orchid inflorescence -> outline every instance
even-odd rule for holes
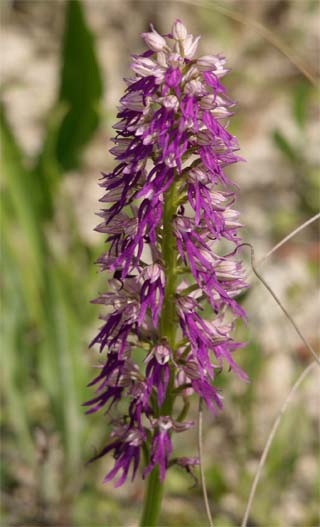
[[[105,408],[107,413],[117,403],[122,416],[114,420],[109,442],[94,459],[112,451],[116,463],[104,481],[117,477],[116,486],[123,485],[132,466],[132,480],[139,467],[142,451],[145,455],[144,477],[158,465],[162,482],[172,459],[172,435],[189,429],[195,424],[185,420],[191,395],[196,393],[213,413],[222,406],[221,396],[213,383],[225,364],[245,381],[247,376],[234,361],[232,353],[242,345],[231,338],[235,320],[246,315],[234,298],[246,288],[242,263],[237,258],[237,249],[241,242],[238,233],[240,226],[239,213],[232,208],[235,201],[235,186],[224,173],[224,167],[239,161],[237,139],[226,130],[234,106],[220,80],[227,72],[224,56],[218,55],[194,58],[200,37],[193,38],[180,20],[175,20],[171,34],[162,36],[153,29],[141,35],[149,49],[140,55],[134,55],[131,67],[135,76],[125,79],[127,86],[125,94],[121,99],[112,153],[119,164],[111,173],[103,174],[101,185],[106,192],[100,201],[108,206],[99,213],[102,219],[96,230],[107,235],[108,251],[97,260],[103,270],[113,274],[107,292],[100,295],[96,303],[109,306],[109,312],[102,317],[104,323],[92,344],[99,343],[101,352],[107,350],[106,360],[90,385],[96,387],[96,396],[86,403],[89,413]],[[197,458],[175,458],[175,462],[188,469],[197,462]]]

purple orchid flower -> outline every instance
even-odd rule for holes
[[[235,319],[247,317],[235,298],[247,288],[243,266],[236,254],[241,243],[239,214],[234,208],[237,187],[224,172],[228,166],[241,161],[237,139],[227,130],[229,119],[233,115],[234,103],[227,95],[221,80],[228,72],[223,55],[207,55],[195,58],[200,37],[193,37],[180,20],[175,20],[170,34],[160,35],[151,25],[151,31],[141,34],[149,50],[139,55],[133,55],[131,67],[134,76],[126,79],[126,91],[121,99],[111,153],[118,163],[111,173],[103,173],[100,184],[105,193],[101,199],[100,222],[96,230],[106,235],[107,251],[97,260],[102,270],[111,273],[108,292],[101,294],[94,302],[107,306],[107,313],[102,316],[102,326],[93,341],[106,356],[90,386],[95,387],[96,393],[86,404],[89,414],[100,410],[121,412],[107,445],[94,459],[113,451],[115,464],[104,480],[118,478],[116,486],[123,485],[132,467],[132,478],[136,476],[143,448],[146,461],[143,474],[144,478],[158,466],[162,482],[173,459],[188,470],[198,462],[193,458],[171,458],[173,449],[172,435],[189,429],[194,424],[180,421],[181,406],[195,392],[214,414],[222,407],[222,396],[215,386],[216,375],[226,368],[234,372],[245,382],[248,377],[235,362],[233,355],[242,345],[232,337]]]

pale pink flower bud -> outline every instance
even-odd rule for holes
[[[168,95],[166,96],[158,99],[158,100],[165,108],[175,110],[173,111],[177,111],[179,107],[179,102],[178,98],[174,95]]]
[[[215,267],[216,274],[219,279],[226,281],[232,280],[239,279],[239,280],[244,278],[244,270],[242,266],[241,262],[229,260],[221,260]]]
[[[151,26],[152,32],[142,33],[141,37],[142,36],[147,46],[152,50],[156,52],[159,52],[164,50],[167,46],[166,40],[154,29],[152,25]]]
[[[207,95],[201,98],[200,103],[200,107],[204,109],[208,109],[212,110],[214,103],[215,99],[215,95],[211,94],[209,95]]]
[[[187,82],[193,79],[198,79],[199,77],[199,71],[196,66],[192,65],[191,66],[188,70],[183,76],[183,82]]]
[[[192,59],[197,49],[198,45],[198,43],[201,37],[200,36],[196,37],[194,41],[193,42],[193,37],[192,35],[188,35],[186,39],[183,43],[184,57],[188,59]]]
[[[238,211],[232,209],[228,209],[223,212],[223,216],[225,221],[225,224],[226,228],[239,228],[244,226],[238,221],[239,215],[240,215]]]
[[[160,51],[157,55],[157,61],[160,66],[164,68],[167,67],[167,54],[162,51]]]
[[[185,39],[187,36],[187,30],[186,28],[180,19],[177,19],[174,23],[172,29],[172,34],[174,39],[179,40],[185,40]]]
[[[206,55],[201,57],[197,61],[197,66],[200,71],[213,71],[217,77],[222,77],[229,71],[223,67],[226,62],[225,58],[221,56]]]
[[[226,118],[231,116],[232,114],[232,112],[228,111],[225,107],[221,106],[219,106],[212,110],[212,114],[217,118]]]
[[[160,69],[156,63],[151,59],[146,57],[139,57],[135,59],[135,61],[131,63],[131,68],[136,74],[143,76],[141,77],[152,75],[156,76],[160,73]]]
[[[205,92],[205,88],[201,81],[196,79],[193,79],[186,84],[184,88],[184,92],[187,93],[192,96],[195,95],[201,96]]]

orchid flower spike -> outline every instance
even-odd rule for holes
[[[240,161],[238,141],[226,128],[234,106],[221,81],[227,72],[224,56],[219,55],[195,57],[200,37],[193,37],[180,20],[175,20],[170,34],[162,36],[151,25],[151,31],[141,35],[149,49],[140,55],[134,55],[131,66],[134,75],[126,80],[126,91],[121,99],[111,152],[117,163],[113,171],[102,175],[101,222],[95,229],[106,236],[107,250],[97,261],[110,278],[108,291],[94,301],[109,308],[102,317],[103,323],[92,344],[98,344],[105,360],[91,384],[96,390],[92,399],[86,403],[89,413],[113,408],[119,415],[106,445],[94,459],[111,452],[116,462],[104,480],[116,479],[116,486],[122,485],[130,475],[134,478],[142,461],[142,449],[147,453],[142,473],[145,478],[157,465],[162,482],[170,463],[173,448],[172,435],[188,430],[194,423],[184,420],[189,397],[195,393],[202,398],[213,413],[222,408],[222,396],[215,384],[216,377],[225,367],[247,382],[247,376],[234,361],[233,354],[243,345],[233,339],[234,322],[238,317],[245,319],[245,312],[235,298],[247,287],[243,265],[236,252],[241,243],[239,214],[233,208],[236,197],[234,184],[226,177],[225,168]],[[176,457],[176,462],[189,470],[197,463],[196,458]]]

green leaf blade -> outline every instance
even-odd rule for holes
[[[78,0],[66,3],[66,21],[62,53],[62,69],[59,102],[66,104],[68,110],[62,123],[57,144],[57,157],[62,167],[66,170],[71,170],[78,166],[81,150],[91,138],[99,123],[99,105],[103,91],[102,78],[96,56],[93,36],[86,23],[82,5]]]

